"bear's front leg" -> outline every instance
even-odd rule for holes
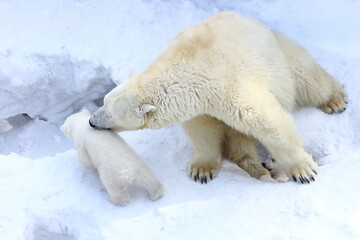
[[[77,149],[78,161],[83,167],[89,168],[93,167],[92,161],[91,160],[87,152],[87,150],[85,146],[83,145],[77,145]]]
[[[217,108],[213,110],[213,116],[224,121],[228,125],[233,127],[239,131],[252,136],[259,140],[269,151],[276,160],[279,170],[285,172],[287,176],[293,178],[296,182],[309,183],[317,174],[318,168],[317,164],[310,155],[303,148],[302,142],[297,135],[294,122],[290,114],[284,110],[275,97],[260,83],[254,81],[241,88],[243,90],[239,94],[230,98],[222,100],[231,103],[228,108]]]
[[[193,146],[194,150],[194,154],[192,158],[188,167],[188,176],[196,181],[198,180],[202,183],[206,183],[211,180],[218,175],[219,170],[221,166],[221,158],[222,160],[221,147],[224,137],[225,125],[217,119],[204,115],[202,115],[185,122],[181,125],[183,129],[189,140]]]

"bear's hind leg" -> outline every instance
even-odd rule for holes
[[[219,170],[221,166],[222,155],[221,152],[221,148],[224,136],[225,127],[224,123],[216,119],[206,115],[202,115],[185,122],[181,125],[183,129],[194,149],[194,153],[192,158],[188,167],[188,175],[196,181],[198,180],[202,183],[206,183],[211,180],[218,175]]]
[[[326,73],[326,79],[329,90],[332,93],[326,98],[325,98],[323,102],[319,105],[323,112],[327,113],[328,114],[341,113],[346,110],[346,109],[348,102],[348,97],[346,92],[340,84],[336,82],[333,78]]]
[[[252,177],[266,181],[272,182],[276,182],[271,176],[269,170],[263,167],[260,161],[255,147],[256,141],[254,138],[245,135],[239,132],[232,128],[228,127],[226,131],[226,135],[225,140],[223,146],[224,156],[236,164],[245,171]]]
[[[311,106],[319,108],[324,112],[328,114],[340,113],[346,110],[348,98],[347,94],[343,87],[329,74],[319,65],[314,61],[308,66],[304,66],[296,70],[297,82],[297,102],[299,106]]]
[[[347,101],[348,101],[346,92],[340,84],[317,63],[307,51],[292,40],[278,32],[274,31],[274,33],[280,44],[281,48],[283,48],[283,52],[287,58],[290,68],[293,73],[292,75],[295,81],[297,94],[296,99],[297,104],[299,107],[308,106],[321,108],[326,114],[341,113],[346,109]]]

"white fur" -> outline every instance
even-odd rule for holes
[[[88,123],[91,114],[86,110],[69,116],[61,127],[61,129],[68,138],[74,141],[78,154],[78,159],[80,164],[85,167],[94,168],[98,170],[101,181],[105,187],[109,195],[110,200],[117,205],[126,205],[130,200],[130,195],[127,189],[130,185],[139,186],[146,189],[152,200],[155,200],[163,195],[164,189],[162,185],[151,171],[140,159],[137,155],[119,136],[112,132],[107,130],[96,130],[90,127]]]
[[[272,176],[276,181],[281,182],[287,182],[289,179],[285,172],[281,170],[281,167],[280,169],[278,165],[277,167],[277,162],[270,154],[267,159],[265,163],[266,166],[269,170]]]
[[[304,151],[302,142],[296,133],[296,129],[291,113],[298,106],[312,106],[322,108],[326,113],[342,112],[345,108],[347,99],[346,93],[338,83],[318,65],[306,51],[290,39],[269,29],[260,22],[246,18],[232,12],[224,12],[213,15],[199,24],[186,29],[173,39],[160,56],[141,74],[132,73],[128,81],[113,90],[104,97],[104,105],[91,117],[91,123],[99,128],[110,128],[117,131],[164,127],[174,123],[181,123],[194,148],[195,153],[190,163],[188,174],[196,180],[206,181],[217,175],[223,155],[236,163],[252,176],[259,178],[263,175],[271,174],[261,166],[254,145],[257,139],[270,151],[277,161],[277,166],[288,175],[311,178],[313,170],[317,171],[318,166],[308,153]]]

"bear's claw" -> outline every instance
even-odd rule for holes
[[[200,181],[202,185],[204,183],[206,184],[211,180],[217,175],[217,170],[213,169],[208,169],[193,167],[189,174],[189,178],[190,176],[195,182]]]
[[[204,181],[207,185],[207,176],[205,175],[206,176],[202,176],[201,179],[201,183],[202,185]]]
[[[345,90],[341,90],[341,91],[333,96],[328,102],[321,106],[321,109],[326,113],[332,115],[335,113],[341,113],[345,111],[348,103],[347,94],[343,91]]]
[[[295,174],[297,175],[292,174],[290,175],[292,179],[296,182],[302,183],[302,184],[306,183],[310,183],[311,181],[315,181],[315,179],[313,175],[312,174],[308,174],[304,172],[305,173],[299,174]],[[313,170],[311,170],[315,173],[317,171]]]

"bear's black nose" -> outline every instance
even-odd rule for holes
[[[262,163],[262,166],[267,169],[267,170],[272,171],[272,169],[268,167],[267,167],[266,163]]]
[[[89,124],[92,128],[96,128],[96,124],[95,126],[91,121],[91,119],[89,119]]]

